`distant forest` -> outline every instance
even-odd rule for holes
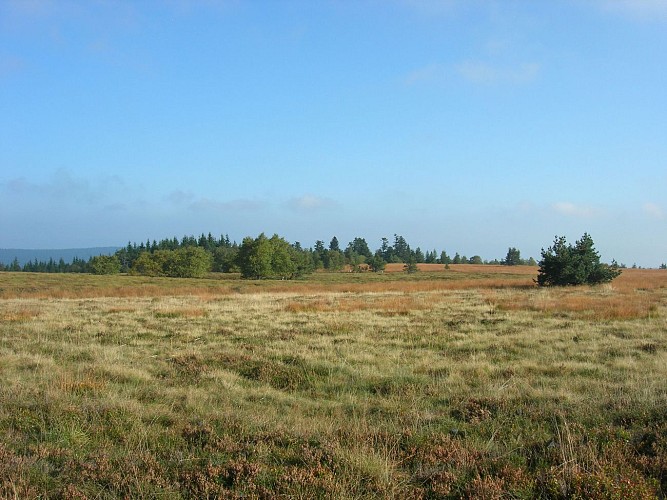
[[[321,240],[316,241],[312,248],[303,248],[299,242],[289,243],[277,235],[268,238],[263,233],[256,238],[247,237],[239,244],[225,235],[218,238],[209,233],[205,235],[147,241],[138,244],[130,242],[112,254],[91,256],[87,260],[76,256],[69,261],[62,258],[45,260],[35,259],[21,264],[17,257],[9,264],[0,264],[0,271],[62,273],[87,273],[102,274],[125,273],[159,276],[190,277],[202,276],[209,272],[239,273],[248,278],[293,278],[319,270],[339,271],[345,269],[357,272],[368,271],[381,272],[387,263],[404,263],[406,272],[415,272],[417,264],[423,263],[448,265],[458,264],[536,265],[534,258],[522,259],[517,248],[509,248],[505,258],[488,261],[477,255],[470,257],[456,253],[451,257],[446,251],[429,250],[423,251],[420,247],[412,248],[402,236],[395,234],[392,242],[386,238],[382,238],[380,247],[372,252],[364,238],[356,237],[343,248],[335,236],[326,244]]]

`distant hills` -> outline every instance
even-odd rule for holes
[[[62,258],[65,263],[71,263],[74,258],[76,258],[88,261],[90,257],[101,255],[111,255],[117,251],[120,247],[94,247],[92,248],[49,249],[0,249],[0,263],[9,265],[17,258],[21,266],[29,262],[33,262],[35,259],[40,262],[47,262],[52,258],[56,263]]]

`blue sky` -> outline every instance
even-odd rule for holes
[[[535,258],[560,234],[573,241],[590,232],[603,259],[654,267],[667,260],[667,0],[510,0],[262,1],[188,0],[136,1],[3,0],[0,4],[0,248],[53,248],[114,245],[211,231],[237,240],[266,231],[309,246],[336,235],[344,245],[356,236],[365,237],[372,249],[380,247],[380,238],[402,234],[412,246],[492,259],[504,257],[510,245]]]

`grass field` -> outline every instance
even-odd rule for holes
[[[537,269],[484,266],[440,266],[407,276],[390,266],[384,274],[315,274],[299,282],[247,281],[218,275],[199,280],[113,276],[0,273],[0,498],[657,498],[667,494],[667,270],[627,270],[611,284],[595,288],[537,289],[532,282]]]

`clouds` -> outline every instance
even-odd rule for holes
[[[407,86],[412,86],[422,84],[427,84],[440,83],[446,81],[449,73],[448,69],[441,64],[433,63],[420,68],[418,68],[412,71],[405,76],[404,81]]]
[[[25,61],[21,58],[14,56],[6,56],[4,57],[0,56],[0,79],[2,79],[18,73],[24,70],[26,66]]]
[[[409,86],[442,84],[455,78],[475,85],[523,85],[531,83],[539,77],[542,64],[535,62],[528,62],[516,64],[507,64],[488,62],[480,60],[468,60],[448,67],[438,63],[432,63],[412,71],[404,77],[404,83]]]
[[[173,206],[183,208],[196,212],[244,213],[281,210],[285,209],[290,212],[303,214],[333,210],[341,207],[338,202],[328,197],[309,194],[293,197],[286,200],[262,198],[231,198],[199,197],[190,192],[179,190],[174,190],[163,199]]]
[[[261,200],[238,198],[239,199],[224,200],[224,201],[207,198],[201,198],[194,201],[188,205],[188,208],[196,212],[216,212],[220,213],[239,212],[255,212],[267,208],[267,203]]]
[[[665,212],[662,207],[654,203],[648,202],[642,206],[644,213],[655,219],[661,220],[665,219]]]
[[[295,197],[291,199],[285,204],[287,208],[295,212],[302,213],[310,213],[315,211],[319,211],[338,208],[338,203],[331,199],[326,197],[320,197],[309,194],[298,197]]]
[[[667,2],[664,0],[600,0],[599,5],[603,10],[612,13],[634,20],[667,22]]]
[[[459,75],[464,79],[472,83],[479,84],[526,84],[534,81],[537,77],[541,67],[539,63],[532,62],[506,66],[480,61],[474,61],[470,60],[458,65],[456,69]]]
[[[593,206],[582,204],[577,204],[565,201],[555,203],[551,206],[552,210],[561,215],[578,218],[591,218],[601,214],[602,210]]]
[[[562,216],[581,219],[591,219],[601,217],[610,210],[600,207],[587,204],[580,204],[567,201],[561,201],[552,204],[550,208],[553,212]],[[664,209],[658,204],[651,202],[647,202],[638,207],[635,205],[634,213],[637,214],[642,213],[651,219],[658,220],[664,220],[667,216]]]
[[[93,182],[87,178],[75,177],[66,169],[58,169],[49,178],[40,181],[30,180],[24,177],[15,177],[2,182],[0,184],[7,195],[31,200],[37,199],[43,202],[55,202],[76,204],[81,203],[88,205],[93,205],[107,197],[110,193],[127,191],[127,187],[122,179],[117,176],[108,176]]]

